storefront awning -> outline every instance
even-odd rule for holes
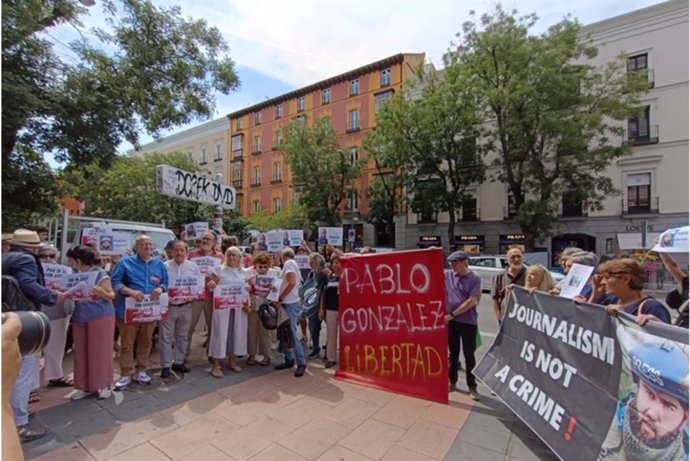
[[[642,233],[618,233],[617,236],[619,250],[632,250],[643,249],[642,240]],[[646,242],[645,249],[651,249],[654,245],[654,243],[660,233],[657,232],[648,232],[646,238]]]

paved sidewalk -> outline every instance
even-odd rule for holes
[[[67,400],[73,389],[46,389],[30,425],[49,429],[49,436],[24,446],[28,459],[47,460],[228,460],[232,461],[293,460],[557,460],[544,444],[501,403],[480,386],[481,402],[472,402],[465,392],[453,392],[449,406],[359,386],[334,380],[334,369],[325,369],[320,361],[311,361],[306,376],[298,379],[289,371],[274,371],[272,367],[244,366],[241,374],[228,371],[222,380],[209,376],[210,365],[201,357],[200,337],[195,343],[196,355],[192,357],[192,373],[165,381],[157,376],[149,387],[134,386],[107,400],[88,398],[74,402]]]

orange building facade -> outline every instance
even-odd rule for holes
[[[339,138],[341,148],[349,151],[352,158],[368,159],[363,144],[367,135],[376,125],[376,113],[389,98],[401,90],[405,81],[414,76],[415,69],[424,64],[424,53],[410,54],[401,53],[364,66],[227,115],[230,123],[230,175],[227,181],[237,190],[237,209],[245,217],[259,210],[275,213],[284,210],[294,198],[293,179],[281,147],[284,127],[297,117],[306,116],[307,124],[324,117],[329,118]],[[385,244],[380,242],[382,238],[374,227],[364,224],[364,217],[368,211],[366,192],[368,185],[377,172],[373,161],[366,161],[361,176],[355,185],[357,190],[343,205],[343,227],[356,229],[358,243]]]

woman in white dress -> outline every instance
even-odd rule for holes
[[[247,324],[248,296],[246,288],[246,280],[250,274],[249,270],[242,268],[242,254],[240,249],[234,246],[227,249],[224,262],[211,277],[207,285],[210,290],[214,290],[219,285],[241,284],[242,308],[217,308],[215,301],[212,317],[209,345],[209,354],[212,364],[211,375],[216,378],[223,378],[223,373],[220,366],[220,360],[227,357],[228,361],[227,368],[232,371],[239,372],[243,370],[237,365],[236,356],[246,355],[247,341]]]

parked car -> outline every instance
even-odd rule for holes
[[[507,265],[507,261],[505,255],[484,255],[480,256],[470,257],[470,269],[480,275],[482,282],[482,290],[487,292],[491,290],[493,278],[496,274],[502,272]],[[550,271],[553,278],[556,283],[565,278],[564,274],[552,271]]]

